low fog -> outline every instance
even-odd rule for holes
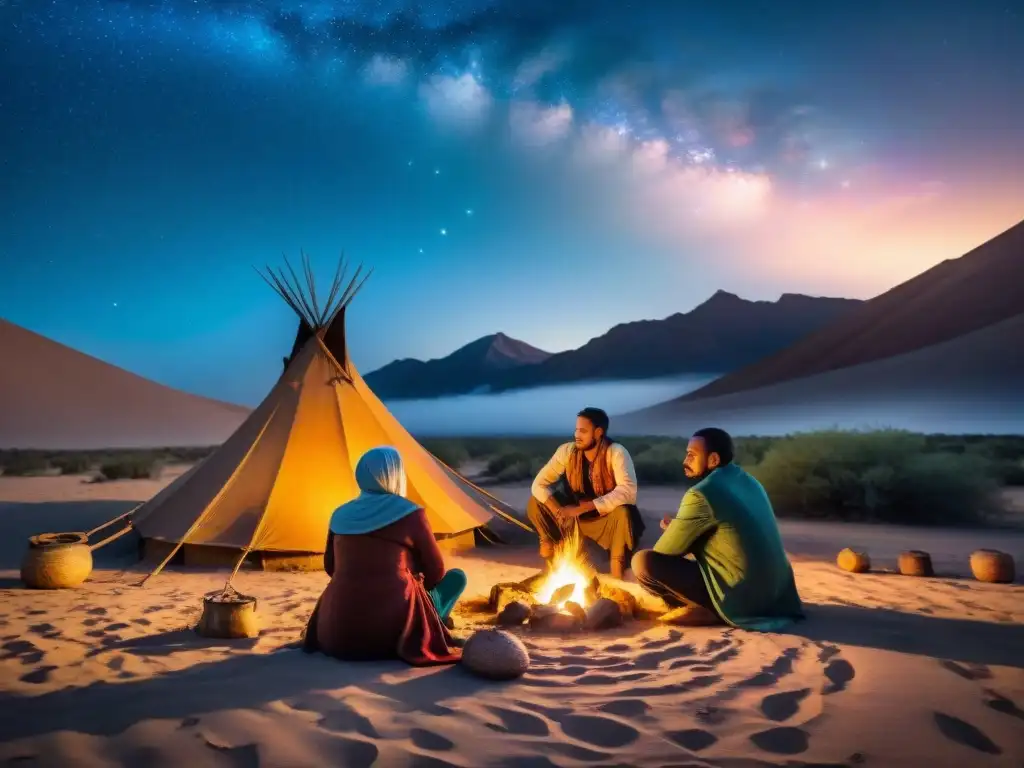
[[[615,420],[615,416],[659,403],[695,389],[712,380],[713,376],[689,377],[650,380],[577,384],[529,389],[493,395],[469,395],[429,400],[387,401],[387,406],[409,431],[419,436],[518,435],[546,435],[571,434],[575,413],[584,406],[598,406],[612,414],[612,434],[637,434],[686,435],[703,426],[720,426],[738,435],[779,435],[821,429],[870,429],[893,428],[928,433],[969,434],[1024,434],[1024,411],[1017,400],[1000,402],[994,399],[952,402],[948,400],[895,397],[888,401],[851,403],[805,403],[738,410],[727,410],[697,401],[688,405],[671,418],[644,423],[639,427]]]

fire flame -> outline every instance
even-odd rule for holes
[[[560,610],[564,608],[566,602],[572,601],[584,608],[588,607],[589,600],[585,594],[594,574],[594,570],[587,561],[577,525],[573,525],[556,547],[550,571],[544,580],[536,587],[535,596],[540,604],[548,604],[556,590],[571,583],[574,588],[571,595],[557,606]]]

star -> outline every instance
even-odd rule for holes
[[[424,249],[423,248],[419,248],[418,251],[419,254],[423,254],[424,253]]]
[[[467,216],[472,216],[473,214],[473,209],[470,208],[465,211]]]
[[[440,169],[435,169],[434,171],[434,175],[439,175],[440,173]]]
[[[118,306],[118,302],[113,302],[112,305],[115,308],[119,307]]]
[[[818,167],[823,170],[828,169],[829,165],[828,161],[826,159],[822,159],[818,161]]]
[[[446,228],[442,228],[440,229],[440,233],[442,236],[446,236],[447,234],[448,233]]]

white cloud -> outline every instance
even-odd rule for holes
[[[546,107],[535,102],[514,102],[510,108],[510,128],[514,138],[529,145],[540,146],[551,143],[565,136],[571,128],[573,120],[573,109],[564,101],[557,105]]]
[[[485,118],[491,106],[493,99],[487,88],[483,86],[473,74],[466,73],[458,77],[435,75],[420,85],[419,92],[429,112],[438,120],[449,123],[455,123],[469,126],[478,124]]]
[[[405,80],[409,72],[408,64],[404,60],[377,54],[364,67],[363,74],[366,81],[373,85],[397,85]]]
[[[553,48],[548,48],[537,55],[522,62],[518,68],[513,79],[513,90],[519,90],[531,87],[545,75],[556,70],[567,58],[567,51]]]
[[[589,123],[582,128],[577,149],[577,156],[586,162],[597,163],[607,162],[616,159],[627,149],[630,141],[628,133],[623,129],[593,123]]]

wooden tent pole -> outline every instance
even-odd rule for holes
[[[104,546],[120,538],[133,530],[133,526],[130,524],[103,540],[90,546],[90,550],[94,552]]]
[[[97,527],[91,530],[85,534],[87,538],[108,527],[130,516],[145,504],[147,502],[141,502],[129,511],[113,519],[108,521]]]

